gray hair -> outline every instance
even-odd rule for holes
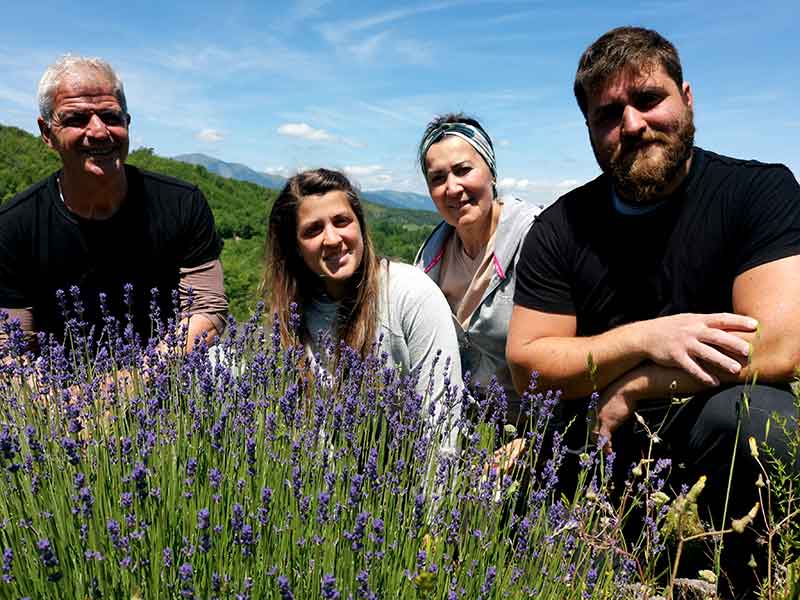
[[[78,56],[68,54],[61,57],[48,67],[44,73],[38,85],[37,97],[40,115],[47,124],[51,124],[54,106],[54,97],[59,86],[65,77],[73,73],[84,71],[93,71],[106,77],[113,84],[113,92],[117,99],[123,112],[127,113],[127,105],[122,81],[108,62],[100,58]]]

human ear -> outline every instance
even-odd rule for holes
[[[51,139],[51,134],[52,132],[50,127],[47,123],[42,117],[37,117],[37,123],[40,132],[40,136],[43,141],[49,148],[54,149],[53,143]]]

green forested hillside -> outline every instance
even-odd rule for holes
[[[214,214],[218,231],[225,241],[222,257],[226,290],[230,300],[231,312],[240,320],[248,315],[258,300],[257,291],[262,276],[264,237],[269,210],[277,192],[252,183],[228,179],[211,173],[203,167],[161,157],[148,148],[141,148],[131,153],[127,162],[141,168],[173,176],[196,184],[206,196]],[[34,183],[60,167],[59,158],[36,137],[20,129],[0,125],[0,204]],[[365,202],[369,228],[379,254],[407,261],[412,260],[415,253],[438,219],[436,214],[424,211],[393,209]]]

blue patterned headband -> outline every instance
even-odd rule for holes
[[[495,154],[490,139],[481,129],[466,123],[456,122],[458,123],[444,123],[433,129],[425,136],[420,144],[420,162],[423,173],[427,178],[427,167],[425,159],[426,154],[430,147],[446,136],[456,136],[470,144],[481,156],[489,167],[494,180],[497,176]]]

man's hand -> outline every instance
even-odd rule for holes
[[[750,350],[750,344],[732,332],[754,332],[759,323],[750,317],[729,313],[701,314],[685,313],[639,322],[642,329],[641,346],[655,364],[667,367],[679,367],[702,383],[713,386],[719,385],[719,380],[712,370],[717,369],[737,376],[747,362]]]
[[[594,433],[596,435],[605,438],[607,442],[605,447],[607,451],[611,451],[611,440],[614,432],[626,421],[632,416],[636,408],[636,401],[627,394],[624,384],[620,385],[614,384],[608,387],[600,397],[598,401],[597,416]]]

